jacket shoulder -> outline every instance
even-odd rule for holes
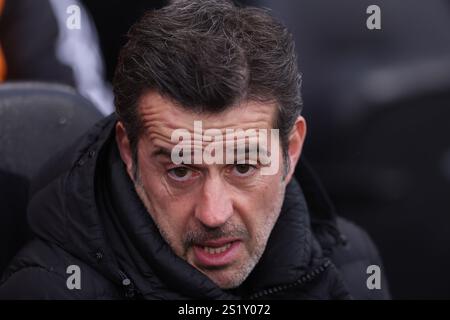
[[[340,271],[345,282],[353,297],[357,299],[389,299],[390,295],[382,262],[376,246],[367,232],[354,223],[342,217],[337,217],[337,223],[338,229],[344,237],[345,241],[343,245],[335,247],[332,253],[331,259]],[[372,273],[368,273],[368,266],[375,265],[380,268],[381,282],[381,289],[369,289],[367,285],[367,280]]]
[[[22,249],[11,262],[9,266],[5,271],[0,282],[0,299],[119,299],[120,295],[116,286],[102,275],[87,264],[74,257],[56,245],[49,244],[42,240],[33,240]]]

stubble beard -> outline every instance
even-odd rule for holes
[[[140,176],[139,171],[137,171],[137,174],[133,180],[134,186],[137,194],[147,211],[147,212],[152,218],[160,234],[175,254],[184,260],[192,266],[204,274],[212,281],[222,289],[230,289],[239,287],[248,277],[260,260],[266,248],[270,235],[279,216],[284,198],[285,191],[284,178],[280,183],[282,184],[277,199],[275,202],[270,214],[267,215],[267,218],[258,231],[255,236],[255,244],[254,249],[246,260],[232,272],[223,271],[229,273],[228,277],[222,281],[218,281],[212,278],[208,271],[203,270],[187,260],[186,251],[182,252],[178,252],[175,242],[162,225],[153,219],[151,214],[152,210],[149,200]]]

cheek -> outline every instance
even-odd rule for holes
[[[146,205],[149,212],[154,221],[172,244],[178,246],[181,241],[182,235],[185,234],[185,229],[192,215],[193,209],[192,210],[193,201],[186,195],[178,196],[180,195],[175,196],[171,193],[160,173],[156,174],[155,168],[145,171],[141,169],[141,176],[142,186],[144,190],[146,199],[148,204]]]
[[[189,197],[185,196],[180,197],[176,197],[171,194],[169,189],[159,180],[154,179],[157,177],[149,177],[144,184],[145,190],[155,214],[158,220],[166,220],[174,224],[184,224],[185,220],[189,218],[189,214],[192,210],[190,204]]]
[[[236,196],[236,209],[239,213],[241,219],[242,219],[253,238],[260,234],[261,230],[267,230],[267,224],[272,225],[278,216],[280,211],[283,198],[283,190],[284,186],[279,175],[275,175],[273,176],[266,176],[261,179],[254,185],[252,189],[240,194]]]

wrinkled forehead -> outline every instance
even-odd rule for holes
[[[163,97],[157,93],[150,92],[142,96],[139,106],[140,117],[142,121],[144,138],[154,146],[170,150],[177,143],[171,139],[175,132],[183,130],[189,133],[195,145],[203,144],[204,146],[209,141],[214,141],[219,135],[223,141],[236,138],[235,134],[230,134],[231,131],[237,132],[241,130],[251,135],[252,131],[271,130],[273,126],[277,112],[275,103],[264,103],[253,101],[246,102],[231,107],[220,113],[213,114],[207,113],[195,113],[176,105],[169,99]],[[198,135],[200,127],[202,135]]]

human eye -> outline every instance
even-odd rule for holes
[[[246,164],[234,164],[232,169],[232,173],[236,176],[241,177],[247,177],[253,175],[257,169],[258,168],[254,165]]]
[[[195,171],[187,167],[183,166],[178,166],[180,167],[175,167],[168,170],[167,171],[168,176],[173,180],[179,182],[185,182],[190,180],[194,178],[198,174]]]

